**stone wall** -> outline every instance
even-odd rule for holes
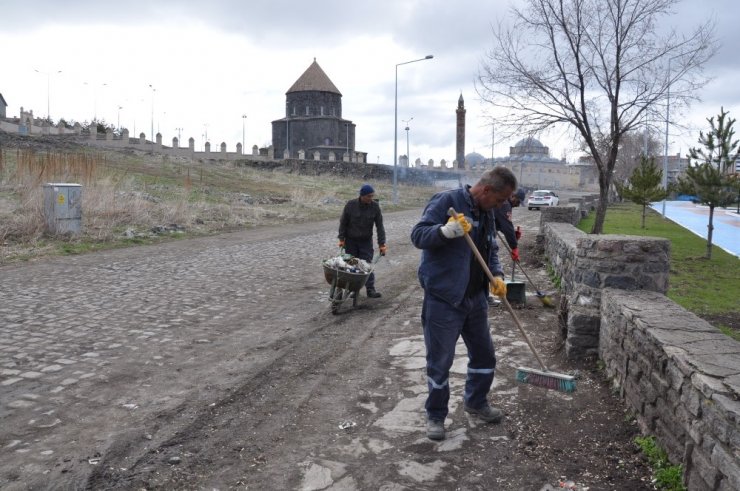
[[[562,297],[561,304],[561,318],[565,320],[565,340],[567,357],[574,359],[596,356],[598,352],[599,338],[601,292],[603,288],[616,288],[626,290],[646,290],[666,293],[668,286],[670,243],[667,239],[617,235],[589,235],[575,228],[569,223],[545,223],[544,252],[556,274],[561,280]]]
[[[601,307],[599,355],[605,364],[606,371],[635,415],[642,432],[654,434],[673,462],[681,462],[685,467],[684,481],[690,491],[727,491],[740,489],[740,345],[711,325],[656,292],[606,289],[601,292]]]
[[[673,462],[681,462],[685,468],[684,481],[690,491],[727,491],[740,489],[740,344],[665,297],[668,285],[670,242],[664,239],[645,237],[585,234],[572,225],[577,219],[581,206],[589,206],[586,201],[573,203],[566,207],[543,210],[539,242],[548,260],[561,281],[561,316],[565,321],[566,352],[570,358],[579,358],[598,355],[604,362],[607,373],[636,417],[642,432],[654,434]]]
[[[23,124],[19,123],[17,118],[10,120],[0,120],[0,130],[11,133],[15,133],[23,135],[72,135],[81,133],[81,128],[79,124],[74,128],[66,128],[63,124],[51,125],[42,120],[34,119]]]
[[[342,161],[322,161],[291,159],[266,161],[244,158],[236,161],[234,165],[257,168],[265,170],[276,170],[303,175],[338,175],[373,181],[379,180],[391,181],[393,176],[393,167],[384,165]],[[408,185],[430,185],[440,180],[455,178],[459,179],[460,175],[449,171],[442,171],[437,169],[419,168],[398,168],[398,181]]]
[[[579,203],[574,205],[550,207],[542,208],[540,216],[540,229],[542,232],[544,224],[549,223],[568,223],[572,225],[577,225],[583,217]]]

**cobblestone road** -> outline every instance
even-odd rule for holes
[[[214,237],[41,261],[0,268],[0,443],[4,457],[0,469],[0,485],[21,476],[47,473],[61,458],[94,462],[116,432],[125,428],[125,421],[137,420],[187,401],[207,397],[208,389],[228,386],[247,361],[257,365],[270,359],[270,353],[297,335],[307,319],[328,311],[327,286],[323,281],[319,259],[336,253],[335,221],[314,224],[246,231]],[[408,242],[408,229],[420,212],[413,211],[385,220],[390,244]],[[67,442],[68,434],[88,433],[85,455],[74,455]]]

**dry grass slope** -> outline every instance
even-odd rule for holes
[[[138,152],[91,151],[84,147],[62,149],[0,148],[0,264],[59,254],[69,254],[182,237],[210,234],[257,226],[286,224],[338,218],[346,200],[355,197],[363,181],[342,175],[306,175],[277,168],[270,170],[244,166],[231,162],[210,161],[206,162],[177,159]],[[75,237],[49,235],[45,230],[43,211],[43,184],[51,182],[82,183],[82,234]],[[387,182],[373,182],[385,211],[422,206],[436,189],[429,187],[400,187],[400,203],[394,207],[391,202],[391,185]]]

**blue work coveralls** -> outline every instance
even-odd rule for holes
[[[504,276],[497,256],[498,248],[495,235],[493,211],[483,212],[474,207],[468,187],[437,193],[428,203],[419,222],[413,228],[411,234],[412,243],[423,252],[417,275],[425,292],[422,310],[422,321],[426,350],[428,397],[425,406],[429,419],[443,421],[447,415],[450,391],[448,380],[458,338],[462,336],[468,350],[468,365],[464,396],[466,406],[478,409],[487,403],[487,395],[493,382],[496,359],[488,323],[487,282],[475,292],[469,292],[471,261],[476,260],[465,238],[446,239],[439,230],[449,219],[448,211],[451,206],[459,214],[464,214],[473,226],[470,235],[478,246],[493,275]]]

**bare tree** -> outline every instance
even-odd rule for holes
[[[633,130],[622,135],[612,177],[612,182],[619,195],[619,186],[625,186],[636,169],[640,166],[643,157],[656,158],[663,155],[663,144],[657,134],[642,127],[641,131]],[[603,154],[608,154],[610,141],[604,138],[599,138],[596,143],[597,150]],[[590,147],[583,141],[580,149],[591,156]]]
[[[678,0],[526,0],[526,7],[511,9],[516,21],[511,26],[494,28],[494,46],[486,55],[481,65],[477,87],[479,95],[503,115],[496,118],[496,125],[513,133],[535,133],[559,124],[569,125],[585,143],[599,171],[600,197],[592,233],[601,233],[608,203],[609,190],[623,135],[640,125],[646,112],[652,112],[650,120],[657,121],[670,96],[671,107],[681,107],[696,97],[697,89],[707,82],[701,75],[706,63],[717,50],[713,22],[709,21],[699,26],[687,37],[672,31],[660,36],[659,20],[668,17]]]

